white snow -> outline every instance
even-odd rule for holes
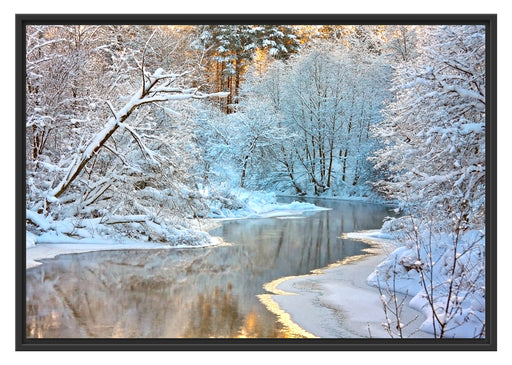
[[[306,212],[329,210],[329,208],[315,206],[314,204],[301,202],[293,202],[289,204],[277,203],[266,203],[260,204],[251,200],[249,206],[241,212],[235,212],[235,218],[260,218],[283,217],[291,218],[292,216],[297,217]]]
[[[50,227],[50,223],[46,217],[37,213],[27,209],[26,212],[26,219],[31,221],[42,229],[47,229]]]
[[[27,231],[26,240],[27,254],[26,267],[30,268],[41,264],[37,260],[52,258],[61,254],[106,250],[143,249],[161,249],[203,247],[222,244],[222,240],[218,237],[209,236],[206,232],[219,225],[222,220],[231,219],[266,218],[272,217],[289,218],[300,218],[305,212],[315,212],[327,209],[309,203],[295,202],[287,204],[277,203],[275,193],[253,192],[242,189],[237,189],[232,192],[243,204],[243,208],[236,210],[222,209],[215,219],[209,219],[200,221],[196,219],[190,220],[191,230],[176,230],[174,234],[177,242],[187,242],[182,244],[175,242],[171,244],[132,240],[116,237],[105,229],[106,224],[114,222],[143,220],[155,230],[159,229],[159,225],[151,225],[150,217],[142,216],[112,216],[103,220],[99,218],[87,220],[87,224],[93,227],[92,231],[84,228],[77,228],[71,220],[50,222],[47,218],[27,209],[27,216],[41,231],[38,235]]]
[[[94,251],[117,250],[132,250],[139,249],[143,250],[160,249],[191,248],[191,246],[187,245],[171,245],[139,241],[125,241],[121,243],[108,239],[94,238],[89,239],[85,238],[79,239],[73,239],[69,237],[53,233],[45,233],[39,237],[27,231],[26,269],[41,265],[40,259],[50,259],[63,254],[81,253]],[[210,246],[222,244],[222,240],[217,237],[211,237],[210,242]],[[205,247],[204,243],[201,247]]]
[[[422,244],[420,248],[413,242],[409,242],[394,249],[375,269],[368,277],[368,283],[375,287],[384,287],[394,285],[398,293],[407,293],[412,297],[408,303],[410,307],[423,312],[426,319],[421,325],[421,330],[434,335],[433,316],[430,305],[426,298],[424,286],[421,280],[422,275],[427,278],[426,283],[428,290],[433,292],[434,302],[439,311],[438,317],[443,317],[445,304],[449,296],[452,281],[457,283],[452,292],[448,324],[444,337],[471,338],[478,336],[485,321],[485,276],[483,272],[483,267],[485,260],[485,231],[473,230],[464,233],[457,239],[457,261],[456,272],[452,274],[454,246],[454,237],[447,234],[433,234],[430,245],[428,242],[429,232],[419,233]],[[439,325],[436,331],[439,336]],[[417,256],[420,249],[420,257]]]
[[[271,192],[255,191],[250,191],[238,188],[231,190],[231,194],[237,198],[243,204],[243,208],[237,210],[225,209],[220,208],[215,210],[214,218],[227,219],[265,218],[278,217],[285,217],[289,218],[302,216],[305,212],[313,212],[325,210],[330,210],[330,208],[320,207],[310,203],[300,202],[295,201],[291,203],[277,203],[275,193]]]
[[[381,298],[378,290],[368,285],[366,281],[367,277],[386,256],[393,244],[379,230],[346,234],[347,238],[364,240],[372,243],[368,250],[369,254],[350,257],[321,270],[315,270],[311,274],[280,279],[274,283],[267,284],[264,288],[273,293],[260,296],[262,303],[282,317],[282,321],[286,323],[286,316],[279,313],[287,313],[290,320],[312,336],[326,338],[391,338],[382,325],[385,319]],[[411,324],[404,329],[405,336],[420,338],[431,337],[431,335],[418,329],[424,320],[423,315],[410,307],[404,307],[402,315],[406,322],[413,320]]]

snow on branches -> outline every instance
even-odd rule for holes
[[[210,97],[225,97],[229,93],[221,92],[210,94],[204,94],[198,91],[197,88],[190,89],[185,89],[178,87],[169,87],[181,75],[167,74],[161,69],[157,69],[151,76],[144,75],[143,80],[143,85],[120,110],[116,111],[109,105],[113,114],[114,114],[100,131],[93,136],[86,145],[80,148],[81,153],[68,168],[67,172],[64,177],[60,182],[50,193],[48,199],[51,201],[61,196],[78,176],[86,165],[97,152],[113,134],[120,127],[127,128],[137,142],[140,148],[148,155],[152,155],[152,152],[145,146],[137,135],[125,122],[132,113],[139,107],[145,104],[176,100],[197,99],[202,99]]]
[[[388,177],[378,185],[390,196],[402,202],[403,208],[417,214],[435,216],[438,221],[450,224],[459,215],[465,215],[464,224],[479,226],[483,225],[485,204],[485,57],[484,28],[477,26],[425,27],[419,38],[419,56],[398,66],[395,76],[396,99],[385,110],[386,119],[373,128],[373,134],[387,144],[384,149],[377,151],[372,159],[377,168],[387,172]]]
[[[188,32],[175,33],[167,28],[143,26],[28,26],[27,31],[27,122],[27,231],[40,235],[51,232],[69,237],[99,237],[168,240],[179,227],[186,227],[185,217],[205,216],[206,205],[196,190],[196,166],[200,161],[194,141],[195,128],[189,116],[194,108],[193,99],[226,98],[227,92],[205,93],[196,78],[193,62],[184,62],[189,58],[175,49],[176,44],[186,45]],[[163,68],[177,70],[167,73]]]
[[[396,291],[416,295],[411,304],[424,311],[428,318],[422,328],[438,337],[476,337],[485,336],[485,212],[485,178],[486,174],[485,155],[486,96],[485,91],[485,30],[484,26],[463,25],[459,26],[435,26],[422,28],[418,35],[417,56],[400,64],[396,69],[394,82],[395,100],[387,105],[384,120],[373,127],[372,132],[386,145],[370,159],[387,176],[377,185],[388,197],[398,200],[405,215],[386,225],[401,225],[403,247],[398,248],[369,278],[371,284],[388,283],[391,278],[404,286]]]

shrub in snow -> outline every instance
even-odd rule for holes
[[[383,262],[375,270],[368,278],[368,284],[383,288],[391,288],[395,291],[412,297],[410,305],[424,313],[427,318],[421,327],[423,331],[431,333],[437,337],[462,337],[471,338],[485,335],[485,232],[476,230],[459,234],[434,233],[427,229],[423,229],[415,239],[407,240],[404,246],[398,248]]]

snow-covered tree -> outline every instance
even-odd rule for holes
[[[292,187],[290,193],[301,195],[305,195],[306,193],[302,185],[301,178],[303,171],[294,155],[297,145],[302,142],[296,128],[293,128],[287,120],[285,109],[287,94],[288,80],[290,76],[290,69],[289,64],[281,61],[276,61],[269,64],[267,68],[262,75],[258,69],[248,76],[245,88],[247,92],[246,98],[250,104],[252,99],[266,104],[263,108],[275,116],[277,127],[283,129],[283,134],[287,138],[281,138],[279,146],[274,152],[274,162],[266,169],[264,169],[262,174],[257,173],[253,179],[264,182],[270,182],[273,190],[282,191],[288,191]],[[269,170],[273,172],[269,177]],[[270,176],[271,181],[267,181]]]
[[[279,147],[291,137],[287,130],[280,126],[279,116],[269,108],[269,103],[261,98],[249,98],[245,95],[234,113],[228,115],[216,113],[212,111],[204,111],[199,115],[196,123],[199,125],[198,136],[200,140],[199,145],[202,146],[206,173],[205,178],[215,181],[217,185],[228,184],[231,188],[274,189],[281,179],[278,164]]]
[[[52,185],[56,176],[65,166],[73,148],[92,136],[93,131],[107,114],[104,98],[109,96],[112,88],[123,79],[123,73],[119,73],[116,79],[110,79],[112,61],[105,51],[112,45],[108,36],[108,30],[98,26],[27,26],[27,33],[26,125],[27,147],[27,202],[38,201]]]
[[[396,100],[387,107],[385,120],[374,128],[375,135],[386,143],[387,147],[377,152],[374,159],[376,167],[389,171],[389,177],[382,185],[392,197],[404,203],[411,212],[427,212],[441,222],[451,222],[454,215],[463,217],[464,226],[482,226],[485,214],[485,32],[483,27],[471,26],[448,26],[423,29],[418,50],[422,54],[410,62],[406,62],[397,68],[395,78]]]
[[[276,114],[280,114],[281,123],[293,136],[293,143],[287,143],[282,146],[280,160],[284,169],[283,174],[290,177],[290,184],[297,193],[322,194],[328,192],[334,195],[358,193],[360,187],[364,187],[366,179],[371,179],[372,171],[365,159],[374,147],[369,135],[369,127],[381,118],[379,112],[386,95],[386,84],[389,74],[388,69],[379,57],[355,52],[345,46],[333,46],[327,43],[318,43],[308,51],[303,50],[300,56],[294,58],[285,66],[270,68],[259,87],[261,93],[267,96]]]
[[[485,127],[486,117],[485,66],[485,27],[476,25],[424,26],[417,31],[416,57],[406,59],[396,67],[394,83],[396,99],[387,106],[384,121],[374,127],[373,132],[387,146],[376,152],[372,159],[387,176],[379,185],[383,192],[400,203],[405,216],[389,224],[401,227],[406,247],[396,251],[389,260],[378,269],[383,283],[397,276],[411,278],[409,271],[417,273],[417,282],[421,289],[415,301],[419,308],[426,306],[431,330],[436,337],[446,337],[463,333],[463,336],[477,337],[485,335],[485,232]],[[463,332],[468,323],[472,333]]]
[[[249,102],[242,103],[237,112],[230,117],[233,121],[235,136],[234,142],[235,150],[233,151],[240,166],[240,187],[248,186],[247,181],[252,180],[252,186],[258,188],[263,188],[267,184],[271,184],[279,179],[279,172],[276,171],[276,159],[279,148],[289,137],[286,129],[280,126],[279,116],[273,113],[272,109],[268,108],[268,103],[263,100],[254,99]],[[254,177],[250,180],[249,176]]]
[[[27,144],[27,213],[30,231],[52,230],[81,237],[91,236],[101,223],[105,231],[166,241],[174,239],[176,235],[174,218],[207,214],[205,205],[196,189],[198,178],[193,167],[201,160],[194,142],[192,121],[187,117],[191,107],[187,100],[211,98],[190,85],[189,72],[182,72],[184,65],[173,67],[181,72],[173,73],[152,67],[160,62],[171,64],[182,59],[170,43],[162,43],[159,34],[164,31],[158,27],[61,26],[29,28],[27,32],[28,46],[27,56],[30,66],[27,84],[27,127],[34,132],[27,135],[34,143]],[[44,150],[37,143],[51,131],[51,144],[46,142]],[[52,109],[44,105],[43,100],[58,102]],[[214,94],[224,97],[226,93]],[[156,35],[155,47],[152,42]],[[52,223],[40,225],[44,221]]]
[[[205,25],[198,28],[199,35],[197,40],[192,43],[192,47],[208,56],[203,59],[209,72],[209,83],[216,86],[214,91],[229,91],[230,95],[225,100],[222,109],[229,113],[234,111],[234,104],[238,103],[239,92],[243,76],[256,54],[266,54],[275,59],[285,59],[299,50],[300,43],[296,36],[292,27],[284,25]]]
[[[383,46],[384,51],[386,55],[396,62],[402,62],[410,60],[416,55],[416,26],[404,25],[388,25],[383,32],[384,36],[386,40]]]

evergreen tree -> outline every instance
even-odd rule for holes
[[[290,26],[252,25],[206,25],[199,28],[199,39],[192,43],[193,47],[204,52],[208,56],[205,57],[206,67],[209,71],[209,80],[215,85],[215,91],[229,91],[230,95],[220,106],[227,113],[234,112],[234,104],[238,103],[239,92],[243,76],[257,53],[262,52],[278,59],[284,59],[288,57],[299,49],[299,43],[295,36],[294,31]]]

